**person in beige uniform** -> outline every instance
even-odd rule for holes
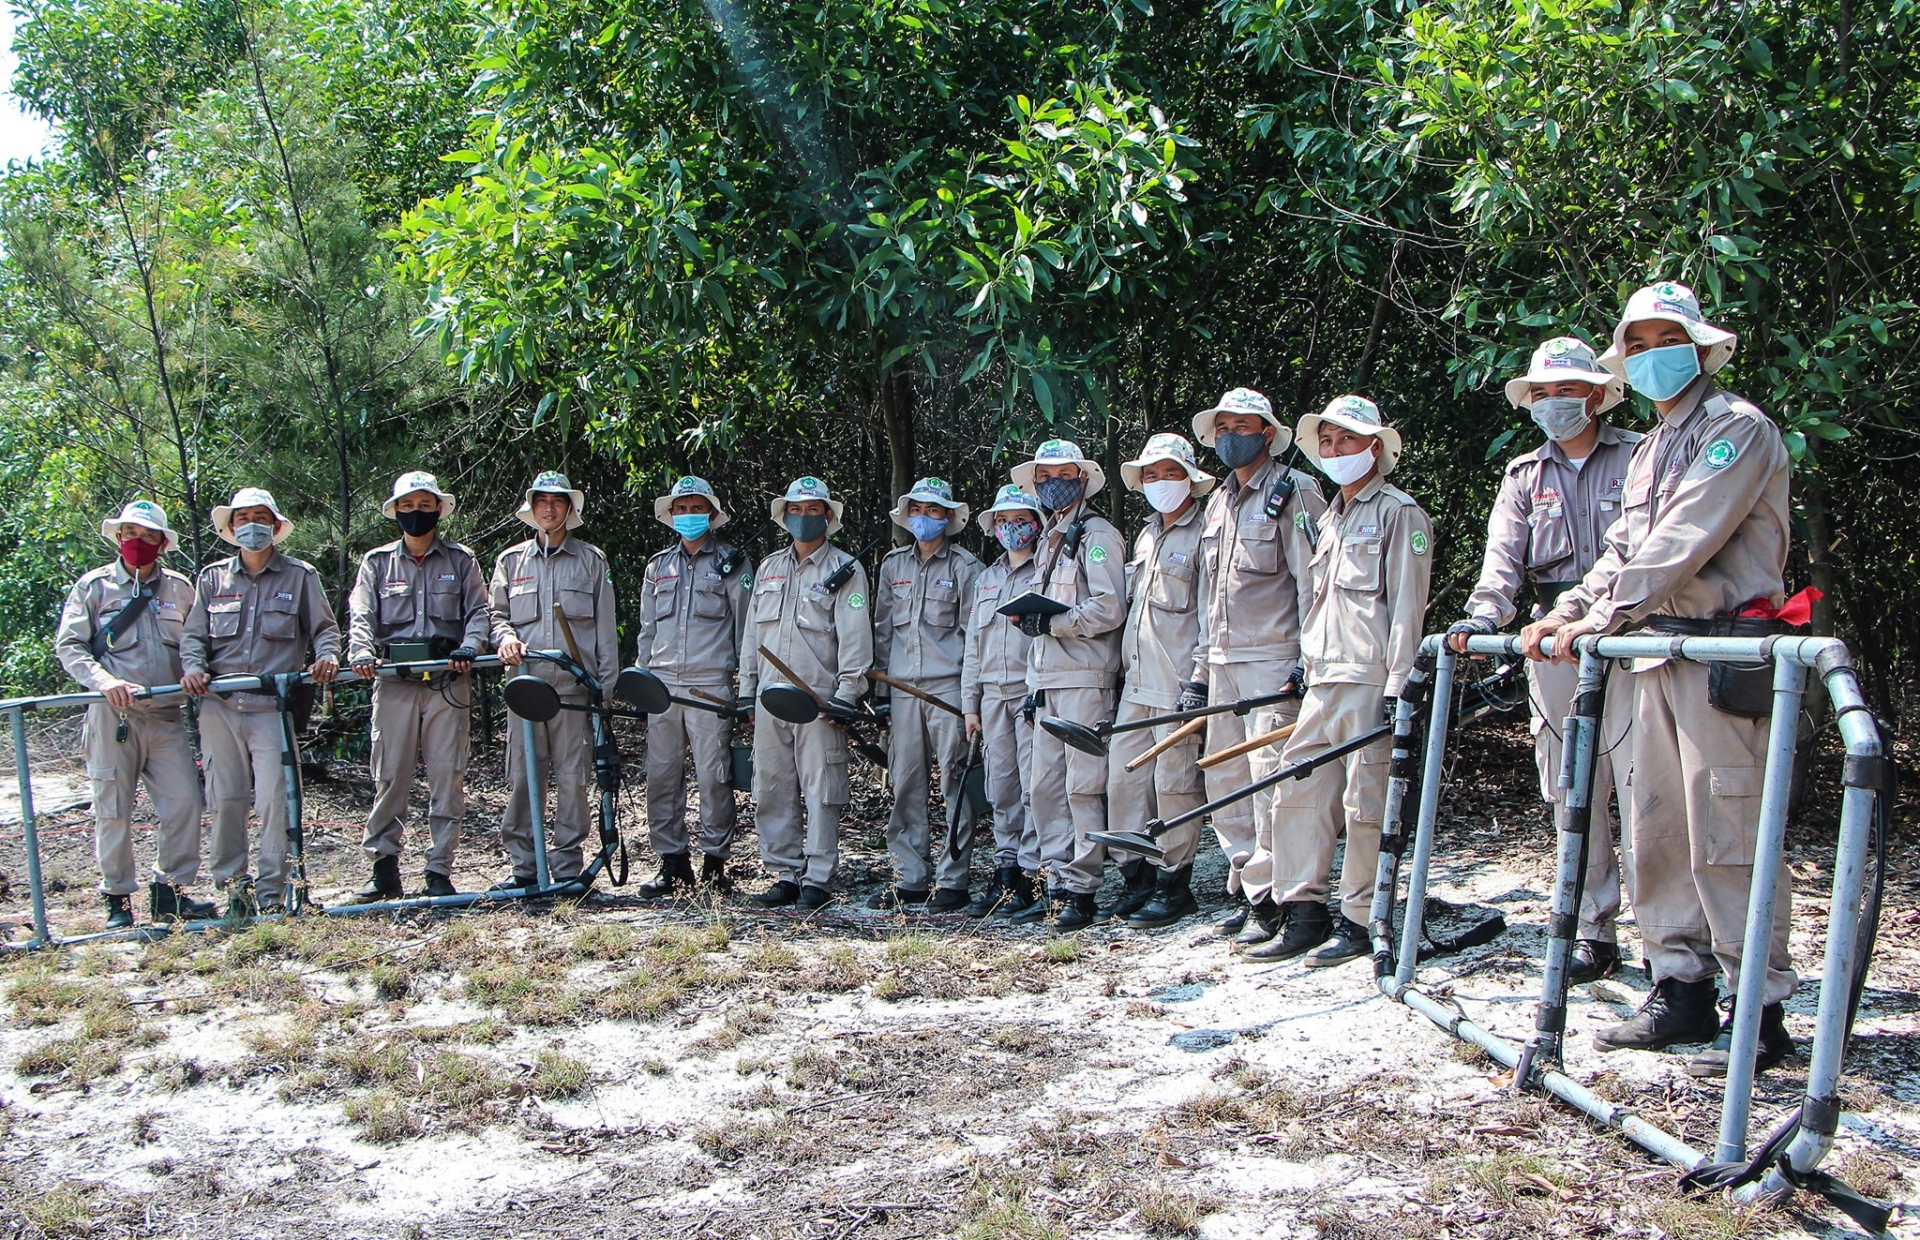
[[[1002,915],[1035,903],[1034,882],[1039,870],[1038,841],[1029,809],[1027,783],[1033,729],[1022,720],[1031,638],[997,608],[1036,588],[1034,548],[1043,527],[1039,501],[1011,482],[1000,487],[994,505],[978,515],[978,524],[1001,546],[1003,554],[976,578],[973,604],[968,621],[960,691],[969,741],[981,743],[987,796],[993,812],[995,875],[987,888],[966,909],[970,917]]]
[[[1545,616],[1522,631],[1529,655],[1571,657],[1575,637],[1643,627],[1663,634],[1700,634],[1712,629],[1748,637],[1783,631],[1771,618],[1783,600],[1789,529],[1789,455],[1776,425],[1752,403],[1720,390],[1713,380],[1737,348],[1736,335],[1705,321],[1693,292],[1683,285],[1661,282],[1631,296],[1601,362],[1655,404],[1660,424],[1636,448],[1625,482],[1622,512],[1595,567]],[[1636,1017],[1594,1035],[1601,1051],[1714,1041],[1687,1065],[1695,1076],[1725,1075],[1732,1028],[1717,1019],[1715,973],[1736,987],[1749,947],[1765,952],[1764,1002],[1757,1065],[1764,1070],[1792,1054],[1781,1003],[1797,986],[1789,950],[1790,876],[1781,868],[1771,938],[1764,946],[1744,942],[1770,720],[1721,708],[1739,703],[1709,701],[1709,667],[1682,660],[1636,659],[1631,662],[1633,739],[1629,784],[1634,909],[1655,987]]]
[[[1301,631],[1306,690],[1294,731],[1280,757],[1281,766],[1293,765],[1383,724],[1410,673],[1422,635],[1430,585],[1432,532],[1429,518],[1410,496],[1385,482],[1401,456],[1402,440],[1370,400],[1352,395],[1335,398],[1321,414],[1302,418],[1298,437],[1304,453],[1340,488],[1324,523],[1310,569],[1314,594]],[[1375,878],[1391,748],[1390,736],[1278,787],[1271,858],[1260,858],[1248,868],[1270,865],[1274,891],[1285,912],[1279,934],[1246,954],[1252,960],[1283,960],[1308,952],[1308,967],[1330,966],[1364,955],[1369,948],[1366,925]],[[1333,920],[1326,907],[1335,847],[1343,828],[1347,837],[1340,883],[1341,915]]]
[[[950,483],[931,476],[917,481],[889,513],[894,524],[910,530],[915,542],[893,550],[883,559],[873,610],[875,668],[959,706],[965,642],[964,623],[983,564],[952,539],[965,529],[970,508],[955,501]],[[931,854],[928,802],[931,764],[938,762],[947,823],[964,810],[965,791],[960,779],[970,748],[962,718],[907,694],[891,695],[885,685],[877,687],[877,709],[889,714],[888,773],[894,797],[885,834],[895,870],[895,886],[870,898],[869,908],[883,909],[924,903],[934,912],[956,911],[968,906],[973,832],[971,822],[962,822],[935,867]]]
[[[63,604],[54,649],[67,673],[85,689],[103,694],[106,700],[88,706],[81,742],[92,787],[96,853],[109,930],[133,925],[130,896],[138,889],[129,818],[137,785],[144,784],[157,814],[155,876],[150,885],[150,914],[156,921],[212,917],[216,907],[184,895],[199,872],[202,797],[180,704],[135,698],[135,690],[178,684],[182,673],[179,651],[184,623],[195,601],[191,581],[159,564],[159,556],[179,545],[162,509],[149,501],[135,501],[99,524],[100,537],[117,551],[114,562],[80,576]]]
[[[289,814],[277,697],[270,689],[209,696],[208,683],[213,677],[310,672],[314,683],[331,684],[338,672],[341,642],[338,623],[315,566],[275,550],[294,529],[266,489],[247,487],[236,491],[229,504],[212,509],[212,524],[218,537],[239,549],[237,554],[203,568],[196,584],[197,600],[187,619],[181,649],[184,689],[203,699],[199,718],[207,800],[211,809],[212,878],[229,891],[232,916],[282,911],[287,896]],[[249,874],[248,803],[259,822],[256,873]]]
[[[1616,427],[1602,416],[1625,396],[1621,379],[1600,368],[1590,346],[1576,337],[1555,337],[1535,349],[1528,373],[1509,380],[1504,391],[1513,407],[1528,409],[1547,441],[1509,463],[1491,512],[1481,577],[1466,606],[1467,618],[1450,626],[1448,640],[1456,652],[1464,652],[1467,636],[1496,633],[1516,616],[1520,587],[1531,582],[1535,620],[1552,608],[1563,591],[1579,581],[1598,558],[1608,528],[1618,517],[1628,461],[1641,435]],[[1579,924],[1568,975],[1570,984],[1586,984],[1611,975],[1621,964],[1615,927],[1622,900],[1607,790],[1617,787],[1620,806],[1626,809],[1630,697],[1625,674],[1609,675],[1602,739],[1594,776],[1595,797]],[[1560,803],[1561,730],[1577,688],[1577,669],[1568,664],[1532,662],[1529,667],[1531,727],[1543,800]]]
[[[537,534],[500,553],[488,589],[493,643],[506,667],[541,678],[556,689],[564,705],[587,706],[590,693],[572,673],[548,660],[527,660],[528,650],[578,651],[585,671],[600,682],[604,703],[609,701],[619,669],[614,597],[606,555],[573,533],[584,523],[585,497],[564,474],[550,471],[537,475],[516,515]],[[544,797],[549,771],[554,785],[554,811],[545,821],[551,835],[547,874],[553,884],[578,879],[585,865],[584,844],[590,832],[593,779],[591,725],[585,711],[563,709],[551,720],[533,725],[537,771],[527,771],[522,720],[508,710],[506,746],[509,796],[501,818],[501,842],[511,865],[511,877],[495,886],[500,892],[528,888],[537,883],[536,844],[532,834],[531,794]]]
[[[1126,572],[1130,602],[1121,642],[1124,677],[1116,723],[1128,723],[1174,709],[1190,674],[1200,634],[1196,585],[1203,522],[1200,503],[1218,481],[1198,467],[1192,445],[1178,434],[1153,434],[1138,457],[1120,465],[1123,485],[1145,496],[1153,512],[1138,534]],[[1201,742],[1197,732],[1132,772],[1126,766],[1178,728],[1177,724],[1113,733],[1108,751],[1108,819],[1120,830],[1139,830],[1151,819],[1173,817],[1202,804]],[[1124,919],[1137,928],[1164,927],[1198,910],[1189,882],[1201,826],[1196,820],[1159,838],[1166,854],[1156,862],[1141,857],[1121,866],[1127,889],[1117,902],[1100,910],[1102,918]],[[1090,854],[1076,857],[1074,869],[1095,865]]]
[[[427,896],[452,895],[452,862],[465,807],[463,779],[470,751],[470,685],[457,682],[486,647],[492,624],[485,583],[473,552],[436,534],[439,523],[454,512],[456,501],[429,472],[416,471],[399,476],[382,512],[401,526],[402,538],[369,551],[362,560],[349,600],[348,658],[357,676],[373,682],[371,768],[376,793],[362,845],[372,862],[372,878],[353,898],[366,904],[403,895],[399,871],[414,766],[424,761],[431,797],[429,820],[431,843],[425,859],[424,885]],[[380,663],[396,661],[392,646],[403,643],[401,662],[446,657],[453,675],[424,679],[375,678]]]
[[[1299,711],[1300,627],[1310,601],[1309,564],[1326,505],[1316,479],[1277,460],[1293,441],[1293,431],[1274,416],[1270,401],[1259,392],[1238,387],[1192,418],[1196,440],[1213,450],[1230,472],[1209,499],[1202,523],[1198,584],[1200,634],[1189,679],[1178,705],[1185,708],[1278,694],[1293,686],[1297,696],[1242,714],[1224,713],[1211,717],[1206,732],[1206,750],[1217,752],[1295,721]],[[1271,857],[1275,793],[1268,790],[1212,814],[1213,828],[1229,865],[1227,890],[1234,907],[1216,929],[1242,947],[1267,941],[1279,930],[1280,909],[1270,896],[1271,874],[1246,868],[1257,857]],[[1206,793],[1214,799],[1278,770],[1279,750],[1270,746],[1214,766],[1206,772]]]
[[[761,659],[758,647],[766,646],[820,697],[850,707],[864,694],[873,654],[867,574],[857,561],[827,540],[840,529],[844,505],[821,478],[806,476],[792,481],[785,495],[772,499],[769,513],[794,539],[791,546],[763,560],[756,572],[740,669],[741,704],[751,706],[763,684],[783,683],[785,676]],[[840,821],[850,801],[847,737],[842,726],[824,716],[802,726],[784,722],[765,710],[755,710],[754,792],[762,862],[777,880],[753,899],[766,908],[798,903],[808,910],[826,905],[837,860]],[[829,579],[847,564],[852,569],[837,590],[829,588]],[[800,819],[804,796],[805,828]]]
[[[738,570],[744,558],[714,534],[730,520],[710,485],[702,477],[684,476],[654,502],[654,518],[677,532],[677,542],[650,558],[644,572],[636,664],[657,674],[675,696],[732,700],[754,574]],[[700,800],[702,869],[696,883],[729,890],[726,872],[737,821],[731,764],[732,719],[672,703],[666,712],[649,717],[646,741],[647,806],[651,843],[662,864],[657,878],[639,887],[641,897],[655,900],[695,886],[686,819],[688,795],[688,752]]]
[[[1033,709],[1090,726],[1111,720],[1115,704],[1121,627],[1126,617],[1125,548],[1117,529],[1088,503],[1105,486],[1105,472],[1070,441],[1052,439],[1040,444],[1033,459],[1012,469],[1013,482],[1038,497],[1049,519],[1038,553],[1034,577],[1041,593],[1067,609],[1054,615],[1031,613],[1020,620],[1031,639],[1028,689]],[[1065,930],[1090,924],[1097,915],[1096,891],[1102,862],[1075,869],[1074,858],[1094,856],[1088,834],[1106,829],[1106,758],[1077,751],[1041,728],[1032,734],[1028,798],[1053,899],[1060,902],[1058,928]],[[1044,920],[1052,902],[1044,894],[1009,918],[1020,923]]]

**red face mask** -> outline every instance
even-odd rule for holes
[[[156,562],[163,549],[163,544],[152,543],[140,538],[122,538],[118,545],[122,560],[134,569],[142,569]]]

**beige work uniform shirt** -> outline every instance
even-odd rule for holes
[[[619,670],[615,604],[607,559],[598,548],[571,534],[550,552],[542,552],[533,538],[504,550],[496,561],[489,592],[493,645],[515,637],[532,650],[568,651],[567,636],[553,614],[557,603],[566,620],[586,671],[600,681],[604,695],[610,696]],[[578,680],[562,668],[545,660],[528,661],[519,672],[538,676],[563,692],[585,692]]]
[[[853,557],[825,541],[803,560],[791,546],[766,558],[756,571],[740,670],[740,696],[755,699],[763,679],[773,684],[786,678],[770,665],[763,665],[757,649],[763,644],[806,681],[806,687],[824,697],[835,697],[851,705],[866,691],[866,671],[872,666],[873,646],[868,610],[871,601],[867,574],[856,562],[850,579],[836,592],[828,592],[824,581]]]
[[[1036,559],[1030,555],[1022,564],[1015,565],[1005,552],[994,564],[985,567],[975,581],[973,601],[967,621],[961,683],[961,702],[965,713],[982,714],[983,702],[1025,697],[1031,641],[1014,620],[996,611],[1004,603],[1034,589]]]
[[[727,577],[719,573],[719,565],[735,548],[709,536],[690,554],[681,540],[650,558],[644,572],[636,662],[672,684],[732,687],[739,666],[754,577],[750,569]]]
[[[1719,390],[1705,377],[1696,381],[1693,393],[1637,445],[1626,475],[1622,519],[1610,529],[1602,555],[1578,587],[1568,591],[1551,615],[1566,621],[1592,615],[1604,634],[1660,614],[1706,619],[1760,600],[1777,607],[1784,601],[1784,570],[1789,542],[1789,455],[1778,428],[1756,405]],[[1636,660],[1635,670],[1658,665],[1658,660]]]
[[[440,637],[485,653],[492,624],[485,585],[474,554],[467,547],[436,537],[425,555],[416,561],[400,539],[371,550],[364,556],[349,598],[348,664],[355,665],[374,659],[387,642]]]
[[[188,616],[181,647],[183,671],[212,675],[276,675],[301,671],[312,661],[327,659],[340,662],[341,632],[316,568],[308,562],[283,555],[276,549],[258,575],[249,575],[238,554],[203,568],[196,584],[197,601]]]
[[[194,586],[184,575],[156,566],[150,584],[155,598],[107,652],[96,659],[89,646],[95,633],[104,630],[141,589],[122,560],[87,572],[76,581],[63,605],[56,636],[55,654],[70,676],[88,690],[101,691],[110,680],[117,679],[148,688],[178,683],[182,674],[181,645],[184,626],[195,600]],[[177,710],[178,702],[154,704],[139,700],[134,707]]]
[[[1327,506],[1315,478],[1270,458],[1244,487],[1231,470],[1208,499],[1201,529],[1200,570],[1196,580],[1200,635],[1189,680],[1208,683],[1207,663],[1278,662],[1291,668],[1301,657],[1301,625],[1313,598],[1308,568]],[[1266,513],[1268,497],[1283,473],[1294,481],[1294,492],[1274,520]]]
[[[1562,586],[1577,584],[1600,558],[1608,528],[1619,518],[1627,468],[1641,435],[1603,422],[1593,449],[1582,465],[1576,467],[1559,444],[1551,440],[1510,462],[1489,517],[1488,536],[1480,579],[1466,606],[1466,613],[1503,628],[1515,618],[1517,594],[1523,581]],[[1535,617],[1547,609],[1536,605]]]
[[[964,622],[971,609],[976,583],[984,567],[979,559],[947,537],[934,554],[922,560],[916,543],[895,549],[882,560],[873,609],[875,667],[923,687],[956,685],[961,676],[966,636]]]
[[[1195,501],[1172,523],[1156,511],[1136,537],[1134,553],[1126,568],[1130,604],[1121,642],[1125,677],[1122,701],[1168,710],[1176,706],[1184,679],[1191,675],[1200,638],[1197,577],[1205,521],[1201,503]]]
[[[1069,610],[1051,617],[1049,631],[1031,642],[1028,684],[1032,690],[1075,687],[1113,689],[1120,669],[1120,629],[1126,618],[1126,563],[1124,545],[1117,529],[1082,501],[1067,513],[1056,516],[1047,527],[1036,550],[1035,584],[1047,597],[1067,605]],[[1065,535],[1075,520],[1085,522],[1076,556],[1063,556]]]
[[[1302,648],[1308,684],[1341,683],[1381,686],[1384,696],[1398,696],[1410,670],[1422,637],[1430,584],[1432,537],[1430,519],[1409,495],[1375,476],[1348,502],[1337,497],[1330,507],[1310,567],[1314,595],[1303,627]]]

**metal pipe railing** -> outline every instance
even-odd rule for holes
[[[1860,945],[1860,920],[1882,753],[1879,729],[1865,703],[1849,654],[1837,639],[1812,637],[1750,638],[1631,636],[1580,638],[1575,644],[1583,663],[1580,724],[1568,719],[1567,783],[1588,793],[1579,806],[1563,807],[1556,897],[1575,893],[1586,850],[1570,846],[1567,808],[1591,812],[1593,752],[1598,742],[1599,694],[1590,672],[1602,659],[1647,658],[1774,665],[1774,697],[1753,876],[1746,921],[1746,958],[1737,987],[1734,1027],[1717,1154],[1725,1162],[1744,1158],[1776,885],[1783,868],[1788,787],[1807,670],[1816,670],[1834,706],[1847,763],[1820,1001],[1799,1131],[1783,1158],[1795,1174],[1811,1173],[1831,1149],[1839,1114],[1837,1092],[1850,1018],[1850,991]],[[1423,992],[1414,984],[1449,720],[1448,706],[1457,658],[1439,634],[1423,640],[1420,659],[1432,662],[1434,683],[1405,911],[1398,961],[1376,963],[1380,990],[1516,1071],[1516,1087],[1538,1089],[1582,1111],[1674,1165],[1690,1170],[1707,1163],[1707,1156],[1570,1079],[1557,1066],[1558,1031],[1547,1008],[1564,997],[1564,958],[1557,979],[1552,942],[1537,1025],[1553,1035],[1537,1056],[1467,1019],[1459,1008]],[[1391,922],[1397,861],[1383,850],[1372,920]],[[1470,655],[1519,655],[1518,637],[1472,636],[1466,644]],[[1790,1179],[1777,1167],[1738,1194],[1745,1200],[1791,1192]],[[1570,936],[1569,916],[1578,914],[1565,898],[1556,898],[1554,936]],[[1404,814],[1406,799],[1389,793],[1388,810]],[[1383,822],[1383,837],[1401,833],[1403,822]]]

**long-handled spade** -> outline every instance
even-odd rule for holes
[[[1295,698],[1297,694],[1291,689],[1283,692],[1205,706],[1191,710],[1170,712],[1121,723],[1106,722],[1091,726],[1055,716],[1047,716],[1039,720],[1040,726],[1069,746],[1096,756],[1107,756],[1110,736],[1117,733],[1151,728],[1170,723],[1182,723],[1224,713],[1246,714],[1254,709]]]
[[[759,701],[774,717],[791,724],[804,725],[824,716],[847,727],[850,747],[880,769],[888,767],[885,752],[853,731],[852,726],[863,723],[880,724],[880,719],[873,714],[827,699],[814,690],[795,672],[763,644],[758,649],[762,658],[786,679],[787,683],[767,685],[760,690]]]
[[[1274,786],[1289,779],[1303,778],[1322,765],[1363,748],[1390,734],[1393,726],[1383,724],[1309,758],[1264,777],[1172,819],[1149,821],[1142,832],[1091,832],[1087,838],[1119,852],[1139,854],[1156,860],[1164,857],[1165,851],[1158,841],[1167,832]]]

